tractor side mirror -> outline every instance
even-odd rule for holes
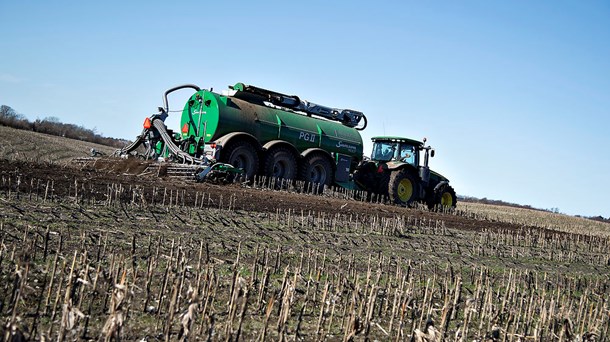
[[[430,152],[430,156],[433,157],[435,156],[435,151],[433,148]]]

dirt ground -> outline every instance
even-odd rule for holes
[[[215,200],[232,198],[235,209],[260,212],[273,212],[291,209],[295,212],[315,212],[332,214],[377,215],[385,217],[408,216],[426,220],[442,220],[448,228],[464,230],[494,230],[519,229],[523,226],[507,223],[475,220],[471,218],[419,209],[406,208],[397,206],[364,202],[348,199],[333,198],[315,195],[265,189],[257,189],[240,184],[221,184],[199,183],[148,174],[142,174],[149,163],[131,159],[127,160],[108,158],[81,165],[64,165],[18,161],[3,161],[0,165],[0,174],[23,175],[21,191],[27,192],[30,180],[54,181],[54,195],[61,196],[71,195],[75,184],[85,188],[89,193],[97,194],[99,200],[106,194],[108,188],[117,185],[141,187],[146,195],[147,190],[158,189],[182,191],[186,194],[186,201],[193,200],[196,193],[205,194],[206,198],[211,198]],[[46,184],[38,184],[39,190]]]

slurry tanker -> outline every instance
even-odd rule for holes
[[[164,95],[164,104],[157,113],[145,119],[143,131],[133,143],[118,151],[123,156],[131,154],[142,144],[145,148],[143,157],[147,159],[163,159],[186,164],[201,166],[195,177],[199,181],[229,177],[240,174],[247,179],[263,175],[271,179],[300,180],[320,191],[325,187],[335,186],[388,196],[392,202],[401,205],[423,202],[429,206],[456,207],[456,195],[448,179],[428,168],[429,158],[434,156],[434,150],[423,141],[391,136],[373,138],[373,150],[370,158],[363,157],[363,141],[360,132],[367,127],[367,117],[357,110],[333,108],[302,100],[298,96],[288,95],[240,83],[219,94],[190,84],[170,88]],[[182,111],[179,133],[166,128],[165,121],[170,113],[168,94],[183,89],[194,89]]]

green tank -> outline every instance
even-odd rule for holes
[[[184,106],[181,119],[181,141],[188,141],[187,153],[196,156],[213,154],[216,159],[244,169],[249,177],[260,174],[272,177],[298,179],[329,185],[335,182],[344,182],[348,181],[350,171],[362,160],[363,150],[362,138],[359,131],[365,127],[357,127],[364,115],[358,111],[325,107],[301,100],[297,97],[278,93],[238,83],[225,94],[220,94],[205,90],[200,90],[193,94]]]

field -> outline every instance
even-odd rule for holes
[[[34,132],[16,129],[0,125],[0,158],[8,160],[25,160],[41,162],[67,163],[76,157],[88,157],[92,148],[106,154],[111,154],[117,149],[108,146],[70,139]]]
[[[239,185],[197,184],[138,174],[144,169],[141,164],[129,161],[103,162],[79,168],[50,160],[42,163],[26,157],[0,161],[0,312],[5,340],[20,337],[37,340],[244,340],[309,340],[522,341],[604,341],[610,339],[610,224],[543,212],[467,203],[450,212],[443,213],[356,201],[339,192],[318,196]]]

